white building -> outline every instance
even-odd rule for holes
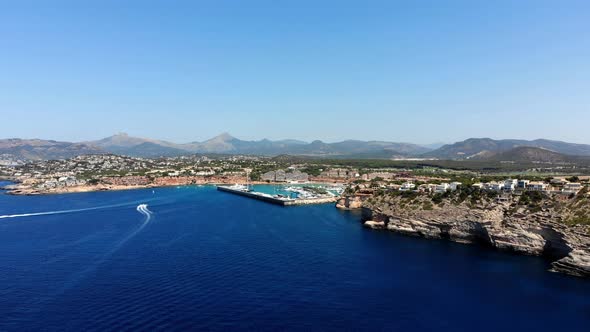
[[[462,184],[461,182],[451,182],[449,186],[452,191],[454,191],[458,189]]]
[[[399,190],[402,191],[407,191],[412,190],[417,186],[414,183],[410,182],[405,182],[407,183],[403,183]]]
[[[435,191],[437,193],[443,193],[447,191],[450,187],[449,183],[441,183],[436,186]]]
[[[508,179],[504,181],[504,187],[503,189],[507,191],[511,191],[515,190],[518,184],[518,180],[514,179]]]
[[[488,184],[488,188],[489,190],[498,191],[502,191],[504,188],[504,183],[499,183],[500,182],[496,183],[490,183]]]

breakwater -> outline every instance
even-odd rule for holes
[[[234,194],[251,198],[274,204],[284,206],[294,206],[299,205],[320,204],[333,203],[336,201],[336,197],[329,197],[307,198],[297,198],[279,197],[268,194],[263,193],[231,188],[226,186],[217,186],[217,190]]]

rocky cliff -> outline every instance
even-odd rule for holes
[[[552,270],[582,277],[590,277],[590,227],[582,225],[566,225],[559,211],[551,201],[545,202],[532,209],[518,205],[518,198],[511,198],[500,201],[490,198],[482,199],[476,202],[467,200],[463,201],[448,199],[433,204],[431,197],[416,195],[412,197],[404,197],[399,196],[376,196],[362,203],[364,225],[374,229],[382,229],[410,235],[436,239],[446,239],[462,243],[479,243],[495,248],[523,254],[545,256],[552,260]]]
[[[362,203],[363,203],[362,197],[358,196],[348,196],[338,199],[338,200],[336,204],[336,207],[340,209],[347,210],[358,209],[362,207]]]

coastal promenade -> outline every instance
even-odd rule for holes
[[[278,197],[263,193],[243,190],[239,189],[235,189],[227,186],[217,186],[217,190],[234,194],[251,198],[274,204],[284,206],[308,205],[313,204],[321,204],[332,203],[336,202],[337,198],[335,197],[301,198],[296,198]]]

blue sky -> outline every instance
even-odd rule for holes
[[[17,137],[77,141],[101,138],[120,131],[135,135],[182,142],[206,139],[225,130],[242,139],[283,138],[334,141],[348,139],[403,141],[420,143],[451,142],[471,137],[513,138],[547,138],[590,144],[590,1],[306,1],[287,1],[0,1],[0,138]]]

